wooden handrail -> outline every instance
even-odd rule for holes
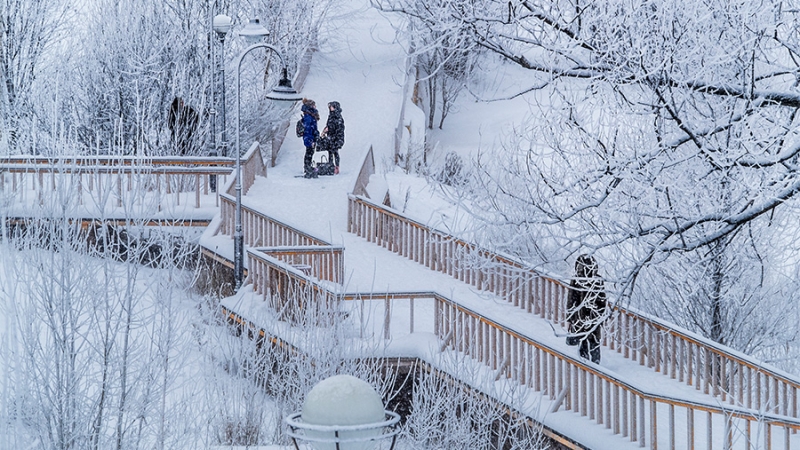
[[[196,156],[188,157],[164,156],[118,156],[102,155],[94,156],[90,155],[56,156],[52,157],[16,155],[14,156],[0,156],[0,164],[6,165],[25,164],[31,164],[39,166],[78,165],[112,165],[116,166],[125,165],[172,166],[217,166],[232,167],[236,164],[234,159],[226,157],[200,157]]]
[[[266,247],[254,249],[264,254],[297,268],[302,267],[301,271],[315,278],[340,284],[344,282],[344,247],[338,246],[286,246],[282,247]]]
[[[798,417],[797,391],[800,381],[730,349],[656,319],[630,309],[615,305],[615,314],[608,324],[604,344],[631,359],[718,397],[729,403],[760,409],[768,405],[776,413]],[[567,285],[552,278],[540,276],[536,271],[510,258],[478,247],[463,240],[410,219],[397,212],[362,197],[349,195],[348,230],[392,251],[479,288],[490,291],[520,308],[563,326],[565,319]],[[463,263],[464,257],[473,255],[485,264],[478,268]]]
[[[328,242],[315,237],[281,221],[275,219],[247,206],[242,205],[242,219],[245,244],[252,247],[303,246],[332,246]],[[234,231],[235,198],[227,194],[220,194],[221,222],[220,233],[232,236]]]
[[[552,399],[565,392],[564,409],[586,416],[612,430],[614,434],[621,435],[644,446],[649,442],[651,448],[657,448],[658,432],[666,433],[671,443],[686,438],[688,448],[693,448],[693,442],[704,433],[709,442],[719,443],[715,448],[730,448],[735,440],[755,440],[758,423],[770,430],[775,428],[784,430],[786,448],[791,448],[791,437],[800,427],[800,420],[773,413],[738,407],[723,407],[717,404],[693,401],[664,395],[633,386],[601,367],[563,353],[519,331],[495,321],[436,292],[376,293],[340,293],[278,260],[257,252],[249,252],[254,290],[277,310],[281,319],[294,323],[304,316],[304,309],[316,312],[313,317],[329,317],[336,314],[336,302],[357,300],[384,302],[384,325],[382,339],[393,339],[391,323],[397,309],[390,306],[392,302],[432,299],[435,304],[434,334],[443,341],[448,336],[445,347],[465,354],[490,367],[499,378],[506,378],[540,392]],[[687,420],[687,431],[679,433],[674,425],[676,412]],[[706,413],[705,427],[695,427],[695,419]],[[726,429],[722,436],[713,441],[715,425]],[[510,361],[501,367],[500,361]],[[771,449],[771,441],[764,446]]]
[[[44,204],[44,192],[60,190],[74,192],[79,203],[85,202],[83,194],[103,188],[104,192],[110,192],[116,200],[116,206],[121,207],[124,201],[155,201],[154,207],[162,208],[170,204],[180,205],[182,201],[191,202],[183,193],[194,192],[194,208],[201,208],[201,196],[209,194],[210,176],[226,176],[230,174],[229,160],[216,158],[162,158],[156,162],[152,158],[84,157],[66,157],[59,159],[51,158],[5,157],[0,164],[0,191],[10,188],[21,195],[15,198],[25,201],[28,184],[31,191],[36,191],[39,204]],[[132,197],[123,193],[140,190],[147,195]],[[215,193],[213,193],[215,206],[219,204]],[[205,166],[206,162],[216,164]]]
[[[229,175],[232,171],[231,167],[219,166],[186,167],[173,165],[169,166],[135,165],[131,164],[114,166],[115,165],[48,165],[26,164],[8,164],[0,163],[0,172],[15,173],[56,173],[79,174],[90,174],[97,173],[106,174],[110,173],[137,174],[188,174],[211,175]]]

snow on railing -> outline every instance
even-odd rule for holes
[[[21,199],[27,198],[26,190],[37,191],[37,201],[42,204],[44,192],[66,189],[77,194],[78,203],[84,204],[83,194],[99,192],[110,193],[116,197],[117,206],[121,206],[126,192],[142,192],[174,195],[174,203],[180,206],[182,193],[194,192],[194,207],[199,209],[201,195],[209,195],[209,177],[214,176],[226,176],[230,174],[233,161],[228,158],[179,157],[80,156],[46,157],[34,156],[0,157],[0,191],[12,190]]]
[[[331,244],[248,207],[242,205],[242,223],[244,243],[250,247],[310,246],[330,246]],[[235,198],[227,194],[220,194],[220,203],[221,224],[219,232],[224,235],[233,235],[235,223]]]
[[[305,274],[320,279],[340,284],[344,282],[344,248],[340,246],[283,246],[279,247],[269,247],[259,248],[255,250],[272,257],[299,270]]]
[[[242,221],[243,237],[245,245],[252,247],[311,246],[323,246],[330,247],[331,244],[246,206],[242,205]],[[218,233],[233,236],[235,227],[235,210],[236,206],[235,191],[235,174],[224,189],[224,193],[220,194],[220,209],[221,223]],[[256,175],[265,176],[266,168],[261,157],[258,143],[254,143],[243,158],[242,167],[242,191],[244,195],[254,183]]]
[[[240,163],[242,175],[242,196],[246,194],[255,181],[255,176],[266,176],[266,166],[261,155],[260,146],[258,142],[254,142],[245,154],[240,159]],[[222,191],[230,195],[235,195],[236,179],[236,172],[228,183],[228,184]]]
[[[719,398],[731,405],[768,411],[797,418],[799,381],[792,377],[733,350],[659,320],[620,306],[615,306],[615,313],[607,324],[603,343],[623,356]],[[541,276],[523,264],[484,249],[410,219],[391,209],[362,197],[349,195],[348,231],[434,270],[444,273],[480,289],[492,292],[515,306],[564,327],[568,287],[553,279]]]
[[[290,265],[261,251],[253,249],[247,249],[248,263],[248,279],[253,287],[253,291],[278,313],[278,317],[291,323],[302,323],[311,320],[320,326],[332,321],[340,295],[337,291],[332,289],[329,282],[323,281],[309,274],[304,273],[302,269]]]
[[[522,332],[501,324],[436,292],[384,293],[340,293],[328,283],[321,282],[297,269],[258,251],[248,251],[252,289],[274,308],[280,319],[294,324],[305,323],[312,317],[317,322],[329,323],[337,318],[358,316],[363,337],[393,340],[415,333],[433,333],[440,343],[439,351],[451,350],[462,353],[496,373],[496,379],[505,378],[540,393],[551,400],[551,413],[563,408],[604,426],[615,434],[652,449],[665,444],[670,448],[746,448],[800,448],[795,432],[800,429],[800,420],[756,409],[723,406],[714,402],[704,403],[659,394],[657,390],[647,390],[631,385],[602,367],[563,353],[538,341]],[[378,313],[372,305],[365,312],[365,304],[382,305],[383,311]],[[379,333],[363,334],[374,324]]]

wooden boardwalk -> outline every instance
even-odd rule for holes
[[[564,326],[567,285],[539,274],[525,265],[408,218],[364,195],[369,154],[347,199],[347,231],[351,245],[365,246],[377,258],[406,260],[420,271],[438,277],[435,288],[402,292],[346,291],[345,245],[336,245],[248,206],[242,215],[248,277],[241,294],[268,305],[274,319],[290,325],[312,309],[321,321],[343,311],[361,332],[360,339],[389,344],[417,338],[429,344],[424,352],[427,364],[437,365],[438,355],[453,354],[486,372],[490,381],[510,383],[541,399],[546,408],[536,418],[570,439],[576,448],[594,447],[589,436],[605,433],[604,446],[610,441],[616,448],[719,449],[800,449],[799,379],[646,314],[617,306],[605,327],[604,352],[611,366],[586,363],[558,339],[538,330]],[[206,232],[232,248],[234,204],[232,160],[224,158],[113,158],[77,157],[53,159],[0,158],[0,194],[7,221],[23,221],[46,216],[58,207],[75,220],[147,224],[213,225]],[[244,195],[266,172],[257,144],[246,153],[242,167]],[[225,315],[241,322],[257,323],[246,311],[226,303]],[[228,248],[203,248],[204,253],[220,261],[230,261]],[[210,190],[210,176],[219,176],[217,193]],[[369,271],[360,265],[361,254],[347,266]],[[473,300],[479,293],[485,297],[483,303]],[[268,324],[257,324],[262,332]]]

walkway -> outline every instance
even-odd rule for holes
[[[446,354],[470,354],[469,362],[487,373],[478,382],[491,384],[509,379],[530,386],[532,394],[527,413],[581,444],[593,449],[649,448],[747,448],[783,448],[784,444],[800,449],[800,437],[779,427],[763,428],[763,422],[740,419],[736,415],[797,415],[797,390],[736,361],[716,359],[714,347],[703,342],[692,352],[695,337],[682,338],[656,327],[657,321],[620,331],[619,342],[627,342],[619,354],[605,347],[601,366],[586,365],[577,358],[576,350],[554,334],[547,320],[507,302],[503,295],[494,295],[417,263],[348,232],[348,193],[354,189],[365,155],[373,147],[377,171],[392,157],[394,132],[402,98],[403,54],[397,45],[376,46],[373,39],[380,35],[389,43],[394,33],[384,18],[374,11],[358,5],[353,11],[337,10],[327,23],[332,33],[315,56],[303,93],[321,105],[333,100],[341,101],[347,126],[347,142],[342,152],[341,175],[310,180],[300,178],[303,149],[299,140],[287,136],[275,167],[269,169],[266,178],[258,177],[243,199],[243,205],[254,213],[252,234],[265,242],[269,220],[279,221],[283,230],[292,228],[344,249],[345,266],[342,287],[329,287],[335,292],[362,293],[423,293],[370,302],[362,315],[359,302],[350,316],[365,338],[384,344],[382,355],[417,356],[448,371]],[[302,281],[302,275],[277,266],[259,252],[253,250],[247,264],[259,261],[259,268],[250,267],[252,284],[223,304],[250,320],[264,320],[264,328],[276,331],[287,324],[272,321],[261,294],[270,288],[267,273]],[[233,246],[229,235],[215,233],[222,219],[217,219],[203,238],[203,246],[231,260]],[[703,392],[713,381],[739,377],[739,385],[725,385],[732,395],[709,395]],[[756,411],[735,413],[738,408],[727,404],[738,394],[742,404],[757,404]],[[784,423],[800,429],[800,421],[786,417]],[[636,317],[619,315],[621,321],[638,323]],[[354,8],[355,0],[337,6]],[[287,245],[274,241],[269,246]],[[388,315],[384,304],[392,305]],[[628,343],[638,338],[636,347]],[[495,390],[484,384],[478,388]]]

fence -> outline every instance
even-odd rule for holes
[[[70,156],[53,158],[16,156],[0,158],[0,190],[5,191],[10,187],[12,192],[19,193],[19,199],[26,199],[28,188],[37,192],[37,200],[42,204],[44,191],[68,190],[76,193],[77,201],[82,204],[84,192],[102,195],[109,194],[116,198],[117,206],[121,206],[127,193],[136,192],[173,196],[175,205],[181,205],[181,194],[194,192],[194,207],[199,209],[201,195],[209,195],[209,176],[229,175],[233,161],[228,158],[201,158],[150,157]]]
[[[616,305],[611,320],[607,323],[604,344],[626,357],[734,405],[798,417],[797,391],[800,383],[775,369],[769,368],[746,356],[642,314]],[[564,327],[568,287],[553,279],[542,277],[522,264],[421,224],[362,197],[350,195],[348,205],[348,231],[439,272],[443,272],[477,288],[491,292],[520,308]]]
[[[275,247],[257,248],[256,250],[277,260],[294,267],[306,274],[318,279],[340,284],[344,282],[344,248],[331,246],[298,246],[294,247]]]
[[[317,325],[323,325],[331,323],[336,313],[340,295],[296,268],[286,264],[258,250],[248,249],[247,253],[248,261],[248,278],[252,285],[255,293],[260,296],[278,313],[278,317],[291,323],[296,324],[305,323],[310,320]]]
[[[492,370],[495,380],[504,378],[541,393],[551,400],[551,412],[563,408],[603,425],[614,433],[653,450],[664,444],[667,448],[706,449],[756,448],[799,448],[792,435],[800,428],[798,420],[761,411],[688,401],[640,389],[615,377],[600,367],[569,356],[459,304],[435,292],[340,294],[302,272],[258,251],[249,251],[251,280],[255,291],[277,311],[280,318],[295,324],[304,323],[311,317],[319,323],[329,323],[358,311],[362,329],[368,328],[369,315],[364,312],[366,302],[383,305],[382,316],[371,322],[380,324],[380,337],[389,340],[411,333],[430,332],[438,338],[441,350],[449,349],[463,354]],[[417,312],[421,302],[432,304],[433,321],[425,320],[430,316]]]

